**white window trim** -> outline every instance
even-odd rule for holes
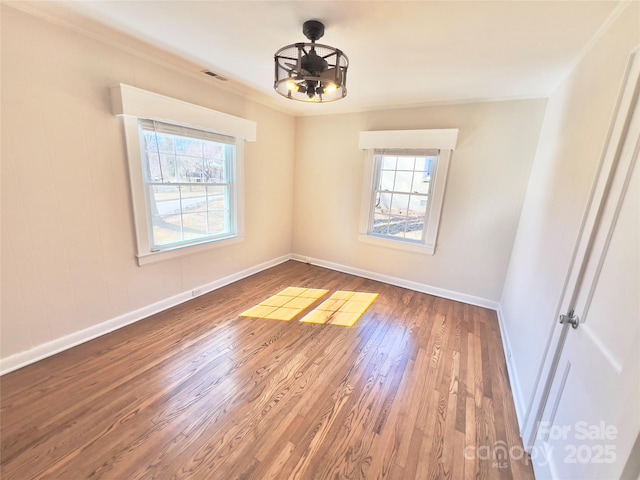
[[[140,266],[207,250],[227,246],[244,240],[244,141],[256,141],[256,123],[243,119],[127,85],[121,84],[111,88],[112,111],[116,115],[123,117],[128,160],[137,247],[137,261]],[[235,195],[231,202],[235,202],[236,214],[236,232],[228,237],[209,240],[199,243],[156,251],[152,251],[147,218],[147,201],[144,187],[142,161],[142,147],[140,143],[138,119],[142,118],[154,120],[215,132],[236,137]]]
[[[434,129],[428,130],[368,131],[360,132],[359,148],[366,150],[363,180],[358,240],[362,242],[395,249],[430,255],[435,253],[439,225],[451,154],[457,144],[458,129]],[[418,243],[401,239],[392,239],[369,235],[370,210],[372,205],[375,176],[375,149],[386,149],[436,149],[440,151],[432,177],[434,183],[427,213],[427,227],[424,243]]]

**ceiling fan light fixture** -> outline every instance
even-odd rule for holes
[[[315,42],[324,35],[324,26],[320,21],[310,20],[303,24],[303,32],[310,42],[292,44],[279,49],[275,54],[275,72],[274,89],[281,95],[289,99],[314,103],[330,102],[344,98],[347,93],[346,82],[349,60],[342,50]]]
[[[336,84],[331,82],[328,82],[324,87],[323,93],[325,94],[329,94],[332,93],[338,89],[336,88],[338,88]]]
[[[299,87],[297,83],[293,81],[289,80],[286,83],[286,89],[289,91],[299,91]]]

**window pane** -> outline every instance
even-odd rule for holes
[[[389,226],[390,218],[388,214],[376,212],[373,219],[372,233],[376,234],[385,235],[387,234]]]
[[[431,178],[436,159],[436,157],[419,157],[416,162],[416,171],[420,173],[416,173],[416,181],[420,180],[424,182],[430,182]]]
[[[417,157],[416,159],[415,170],[421,172],[430,172],[432,163],[433,164],[435,157]]]
[[[208,217],[210,233],[218,235],[228,233],[231,231],[230,211],[229,202],[229,187],[225,186],[212,186],[207,187],[208,195],[208,201],[207,205],[208,211]]]
[[[146,172],[148,181],[158,182],[162,182],[162,170],[160,164],[160,158],[158,154],[153,152],[147,152],[147,167]]]
[[[167,183],[176,181],[176,159],[174,155],[160,154],[160,165],[162,177],[162,182]]]
[[[391,191],[394,189],[395,177],[395,171],[390,171],[384,170],[380,172],[379,190],[384,190]]]
[[[405,237],[409,239],[416,240],[421,240],[423,235],[424,225],[424,217],[418,217],[416,218],[409,218],[407,222],[406,233]]]
[[[175,154],[174,138],[172,136],[164,134],[155,134],[157,137],[157,147],[161,153],[168,153]]]
[[[403,216],[395,215],[391,215],[390,218],[388,235],[401,238],[404,238],[406,229],[407,217]]]
[[[162,216],[170,214],[179,214],[181,210],[180,196],[179,187],[166,185],[154,185],[150,187],[150,200],[152,215],[158,215]]]
[[[229,212],[228,210],[216,210],[214,211],[209,211],[207,215],[208,215],[208,226],[210,234],[216,235],[228,233],[230,232],[229,223],[230,223]]]
[[[397,168],[397,170],[413,171],[414,170],[415,158],[413,157],[398,157]]]
[[[175,148],[176,154],[181,155],[186,155],[193,156],[202,157],[203,153],[202,146],[202,140],[186,137],[175,137]]]
[[[177,180],[178,182],[191,183],[202,182],[203,166],[203,159],[186,156],[177,156],[177,173],[178,171]]]
[[[399,171],[396,173],[396,177],[394,191],[399,192],[409,192],[411,191],[413,176],[413,172]]]
[[[403,194],[393,194],[391,202],[391,206],[390,211],[393,214],[406,214],[408,209],[409,203],[409,195]]]
[[[179,215],[165,215],[161,216],[152,216],[153,228],[154,245],[160,246],[181,241],[182,237],[181,216]]]
[[[428,197],[421,196],[415,195],[411,195],[409,203],[408,215],[413,216],[424,216],[426,212],[427,201]]]
[[[158,147],[156,140],[156,136],[154,132],[146,131],[144,131],[144,139],[145,149],[148,151],[152,151],[157,153]]]
[[[205,211],[201,213],[183,213],[182,218],[182,223],[184,240],[206,237],[208,235],[207,230],[207,215]]]
[[[180,188],[182,213],[188,213],[206,211],[207,207],[207,194],[205,186],[193,185],[181,185]]]
[[[397,157],[386,156],[382,156],[382,169],[385,170],[394,170],[396,169],[396,165]]]
[[[223,159],[216,159],[204,158],[204,167],[203,178],[206,183],[227,183],[227,176],[226,172],[225,163]]]
[[[209,141],[203,141],[203,153],[205,158],[210,159],[220,159],[220,160],[224,158],[224,151],[225,145]]]
[[[229,208],[228,201],[228,186],[207,186],[207,211],[215,211],[226,210]]]
[[[388,213],[391,205],[391,193],[379,193],[377,197],[377,201],[375,207],[377,211]]]
[[[414,176],[413,183],[411,190],[412,193],[417,193],[428,194],[429,192],[430,184],[429,180],[425,180],[424,173],[426,172],[416,172]]]

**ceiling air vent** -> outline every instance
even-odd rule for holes
[[[209,70],[203,70],[202,73],[203,73],[219,80],[223,81],[227,81],[227,78],[223,77],[216,73]]]

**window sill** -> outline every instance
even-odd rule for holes
[[[217,240],[185,246],[182,246],[171,249],[154,252],[150,252],[137,255],[138,266],[141,266],[164,261],[216,248],[224,247],[244,241],[244,235],[235,235],[235,236]]]
[[[394,240],[372,236],[364,234],[359,234],[358,239],[360,242],[367,243],[383,247],[428,255],[434,255],[435,251],[435,245],[424,245],[398,240]]]

